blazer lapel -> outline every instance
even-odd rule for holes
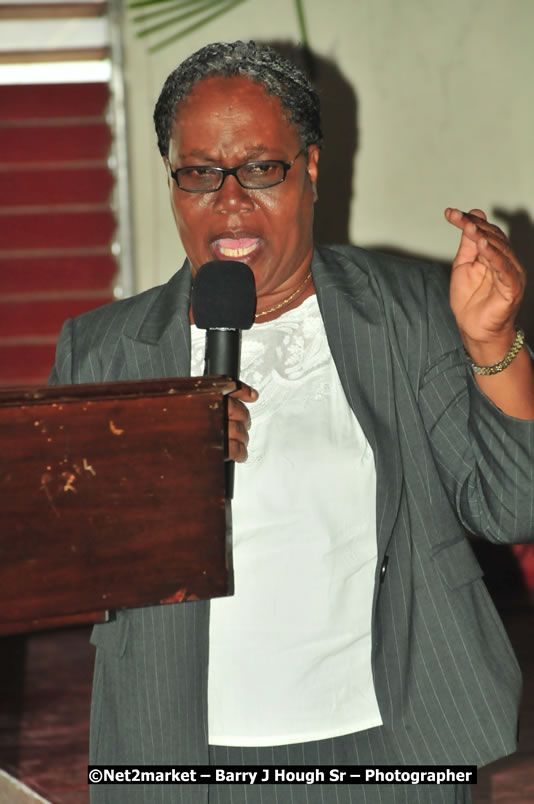
[[[312,275],[330,347],[347,399],[357,418],[374,453],[377,476],[377,532],[379,567],[388,543],[397,514],[402,483],[401,462],[398,440],[392,363],[382,298],[377,291],[368,262],[363,251],[361,264],[355,264],[352,249],[350,261],[339,251],[332,249],[316,249],[312,263]]]
[[[190,338],[189,309],[192,279],[189,265],[187,260],[182,267],[161,290],[147,310],[141,324],[122,334],[122,343],[126,365],[126,371],[128,379],[151,379],[190,375],[190,355],[191,349]]]

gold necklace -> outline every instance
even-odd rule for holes
[[[304,288],[306,284],[307,284],[311,277],[311,271],[309,271],[306,276],[304,280],[298,288],[288,297],[278,304],[270,308],[259,313],[255,314],[255,318],[258,318],[274,312],[283,307],[293,300]]]

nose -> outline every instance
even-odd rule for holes
[[[240,185],[237,179],[234,175],[227,175],[220,190],[214,193],[214,209],[221,214],[230,214],[243,211],[250,211],[255,207],[249,191]]]

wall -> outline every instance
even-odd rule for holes
[[[511,219],[513,240],[522,253],[532,247],[534,210],[534,166],[533,157],[534,105],[532,96],[534,4],[531,0],[391,0],[304,0],[311,44],[319,58],[318,79],[328,116],[327,139],[322,156],[323,174],[338,171],[337,190],[324,177],[319,189],[324,211],[318,218],[321,240],[346,236],[353,242],[449,261],[455,253],[457,235],[441,214],[445,206],[482,207],[507,230]],[[135,232],[138,290],[165,281],[182,262],[183,255],[170,213],[163,168],[158,156],[151,122],[152,108],[166,75],[178,62],[208,41],[247,38],[290,41],[298,39],[296,16],[290,0],[271,0],[260,14],[261,0],[248,0],[224,17],[156,55],[148,55],[145,41],[134,40],[130,23],[125,26]],[[343,206],[334,218],[326,219],[335,193]],[[354,162],[348,151],[357,144]]]

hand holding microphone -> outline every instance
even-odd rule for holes
[[[258,397],[258,392],[254,389],[244,383],[240,383],[240,387],[228,396],[228,406],[227,410],[228,418],[228,459],[238,462],[243,462],[247,459],[248,431],[250,428],[250,414],[244,402],[254,402]]]

